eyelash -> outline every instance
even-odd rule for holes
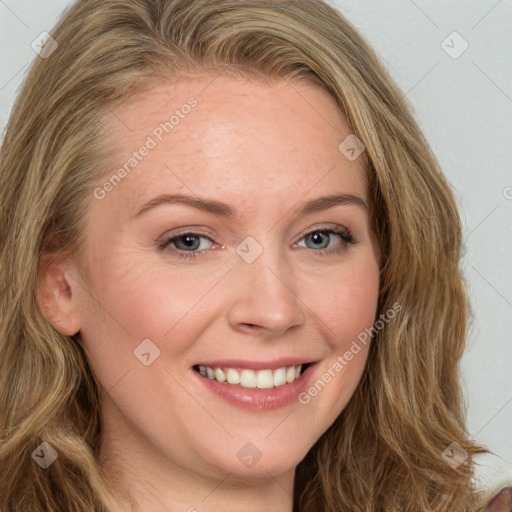
[[[343,228],[341,229],[336,228],[334,229],[315,229],[304,234],[300,240],[301,240],[312,234],[319,233],[326,234],[334,234],[339,236],[342,243],[342,247],[337,249],[319,249],[321,250],[310,249],[324,256],[330,256],[343,253],[347,250],[349,245],[354,244],[355,240],[347,230]],[[204,233],[200,233],[188,231],[185,231],[180,233],[165,237],[164,239],[158,242],[158,250],[163,251],[176,240],[186,235],[190,235],[193,237],[199,237],[206,238],[214,243],[212,239]],[[208,254],[212,249],[199,250],[193,251],[184,251],[176,248],[172,252],[176,252],[177,258],[197,258]]]

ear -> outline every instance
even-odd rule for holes
[[[80,329],[80,325],[78,313],[76,310],[76,297],[73,297],[72,289],[76,289],[76,281],[70,275],[70,264],[67,257],[53,254],[49,255],[45,254],[41,258],[39,274],[39,283],[38,298],[41,306],[50,323],[61,333],[67,335],[75,335]]]

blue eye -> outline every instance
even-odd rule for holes
[[[164,237],[158,244],[158,249],[162,251],[168,248],[179,258],[194,258],[208,254],[212,249],[201,247],[201,240],[206,240],[219,247],[211,238],[202,233],[188,232],[184,232],[176,235]],[[340,254],[346,251],[350,244],[354,244],[355,240],[346,229],[330,229],[328,230],[315,230],[308,233],[300,240],[312,241],[313,247],[305,246],[307,248],[314,249],[314,252],[324,255]],[[338,239],[338,244],[333,248],[326,248],[330,245],[331,241]],[[316,245],[322,247],[314,247]]]
[[[207,239],[207,237],[202,236],[198,234],[192,233],[186,233],[188,234],[183,234],[168,240],[168,243],[172,243],[177,249],[187,251],[196,251],[200,248],[201,244],[200,239]]]
[[[325,253],[338,253],[347,250],[349,244],[354,244],[354,239],[346,230],[316,230],[311,232],[304,237],[304,240],[310,240],[315,245],[323,245],[319,249]],[[328,246],[333,238],[333,233],[339,240],[341,245],[332,249],[327,249],[324,244],[325,240]]]
[[[199,233],[189,232],[184,232],[179,234],[163,238],[158,244],[158,248],[162,251],[172,245],[171,252],[175,253],[177,257],[183,258],[196,257],[201,256],[210,251],[210,249],[205,249],[198,251],[201,246],[200,240],[203,239],[208,240],[213,243],[213,240],[207,236]]]

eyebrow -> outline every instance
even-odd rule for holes
[[[220,201],[181,194],[162,194],[145,203],[135,216],[138,217],[162,205],[177,204],[184,204],[200,210],[212,213],[220,216],[232,218],[236,217],[236,210],[226,203]],[[301,215],[311,214],[320,211],[339,205],[355,205],[368,209],[368,205],[366,201],[360,197],[349,194],[332,194],[308,201],[298,212]]]

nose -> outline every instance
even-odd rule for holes
[[[277,336],[282,334],[292,327],[300,325],[304,322],[304,305],[300,298],[294,282],[292,271],[278,252],[265,248],[262,254],[252,263],[248,263],[240,258],[237,262],[232,277],[235,284],[233,285],[232,304],[229,309],[228,319],[232,327],[237,331],[252,332],[261,331]]]

